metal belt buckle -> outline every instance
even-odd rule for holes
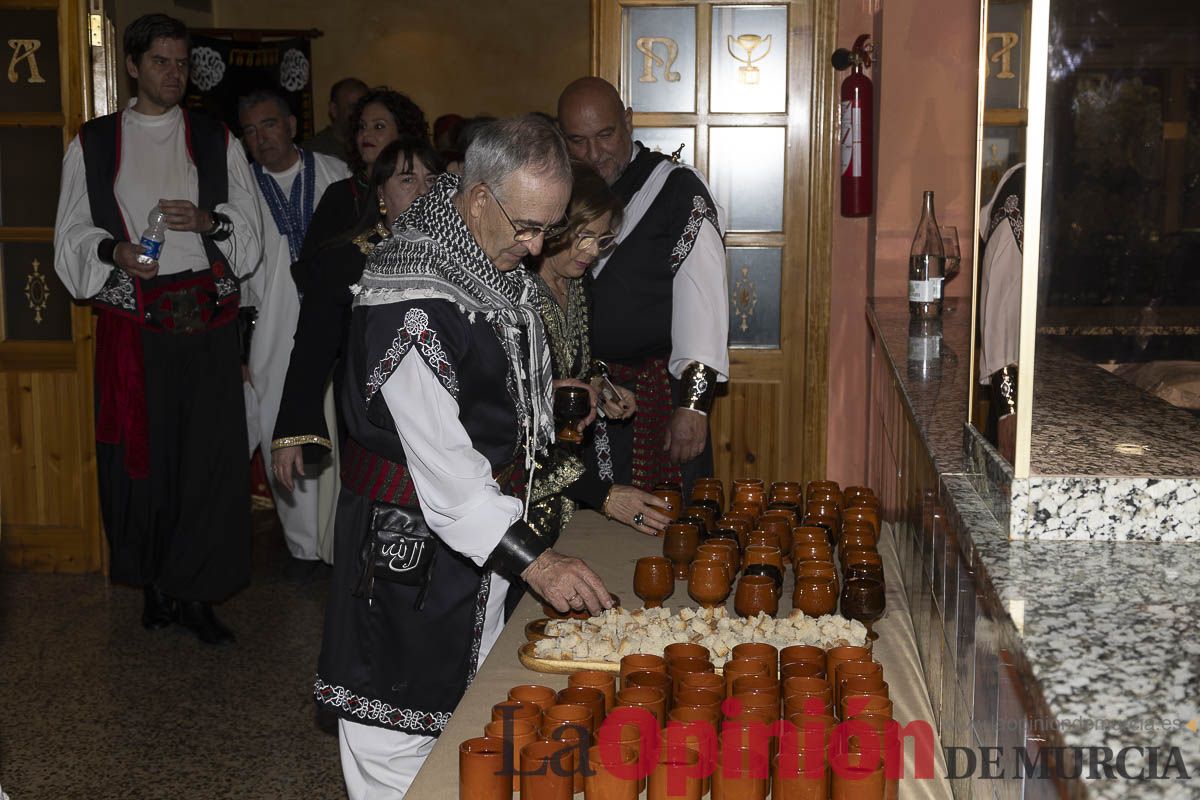
[[[199,301],[193,291],[186,290],[169,291],[164,293],[164,299],[170,303],[170,310],[167,315],[171,318],[174,324],[172,331],[178,333],[195,333],[203,331],[205,327],[201,312]]]

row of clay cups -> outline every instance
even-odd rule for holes
[[[465,741],[460,747],[460,796],[481,800],[520,791],[523,798],[564,800],[581,791],[592,800],[636,797],[649,782],[650,797],[701,796],[712,789],[714,800],[764,797],[767,785],[772,783],[777,797],[806,797],[818,785],[836,789],[838,779],[849,781],[845,789],[882,786],[870,776],[884,765],[867,762],[867,753],[880,754],[895,724],[889,718],[865,714],[855,717],[853,727],[843,732],[829,715],[797,714],[786,722],[769,722],[765,716],[748,712],[716,729],[694,724],[700,720],[672,720],[665,730],[647,727],[647,717],[615,719],[600,731],[595,744],[569,725],[540,738],[534,738],[528,722],[508,721],[505,728],[489,725],[486,737]],[[694,781],[684,796],[661,785],[672,767],[678,770],[674,778]]]

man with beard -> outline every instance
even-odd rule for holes
[[[101,510],[111,551],[110,577],[144,588],[143,626],[155,630],[177,621],[211,645],[233,642],[234,636],[216,617],[211,606],[248,584],[250,573],[249,471],[238,330],[235,324],[239,301],[238,277],[252,270],[260,256],[261,224],[254,184],[242,147],[222,124],[179,107],[188,80],[190,43],[184,23],[158,13],[132,21],[124,33],[127,72],[136,83],[136,97],[127,109],[85,123],[65,155],[55,233],[55,270],[74,297],[91,301],[96,310],[96,435]],[[165,219],[165,241],[151,250],[136,242],[158,210]]]
[[[601,477],[618,484],[632,484],[647,491],[660,482],[681,483],[687,491],[696,477],[712,475],[712,454],[707,417],[718,382],[728,381],[728,307],[722,214],[699,173],[669,157],[648,150],[632,140],[632,110],[624,106],[615,88],[601,78],[585,77],[570,83],[559,98],[558,119],[572,156],[586,162],[602,175],[626,205],[615,247],[592,268],[592,353],[607,365],[614,381],[634,388],[639,408],[631,423],[597,422],[591,457]]]
[[[343,774],[350,798],[402,797],[502,629],[511,588],[524,584],[561,611],[586,608],[597,614],[613,604],[600,578],[580,560],[561,555],[524,517],[533,458],[553,441],[550,354],[534,300],[535,284],[520,262],[564,230],[563,216],[572,189],[566,145],[552,123],[528,115],[484,127],[467,152],[463,178],[447,173],[395,221],[392,235],[373,250],[358,284],[341,395],[348,433],[343,462],[334,569],[315,691],[316,700],[338,716]]]

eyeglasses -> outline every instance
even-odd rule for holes
[[[575,247],[580,250],[584,251],[595,245],[597,252],[602,254],[612,249],[616,243],[617,235],[612,233],[599,235],[583,232],[581,232],[575,235]]]
[[[568,224],[565,219],[548,226],[518,227],[514,222],[492,190],[487,185],[483,184],[496,203],[501,212],[514,231],[514,242],[526,242],[542,236],[546,239],[553,239],[563,234],[568,229]]]

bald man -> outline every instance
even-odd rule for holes
[[[585,76],[568,85],[558,100],[558,119],[573,157],[588,163],[600,173],[625,203],[624,219],[614,245],[593,267],[591,336],[593,356],[607,364],[612,378],[636,391],[639,409],[632,422],[598,421],[589,456],[604,479],[649,490],[659,482],[680,483],[688,491],[695,478],[713,474],[708,415],[718,382],[728,381],[728,299],[723,235],[724,213],[713,200],[704,179],[696,170],[633,141],[632,109],[625,106],[615,88],[603,79]]]

